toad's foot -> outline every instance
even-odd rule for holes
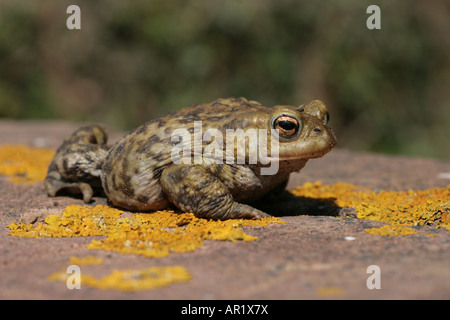
[[[107,140],[107,136],[102,127],[95,125],[80,128],[67,138],[58,149],[56,154],[52,162],[49,167],[47,176],[44,182],[45,187],[49,196],[55,196],[58,191],[65,189],[72,193],[82,193],[84,202],[87,203],[91,200],[95,190],[101,189],[101,183],[100,179],[102,166],[108,152],[109,148],[106,144]]]
[[[63,189],[67,189],[68,192],[75,194],[81,193],[83,195],[83,199],[84,203],[89,203],[93,196],[94,192],[92,188],[88,183],[82,182],[71,182],[63,179],[59,173],[55,171],[48,174],[44,182],[45,187],[49,196],[54,197],[56,196],[57,192]]]
[[[162,174],[160,182],[166,197],[175,205],[184,212],[193,212],[197,217],[223,220],[244,218],[255,219],[259,219],[270,216],[270,215],[248,205],[235,202],[232,195],[223,183],[217,178],[200,165],[190,165],[178,164],[165,169]]]

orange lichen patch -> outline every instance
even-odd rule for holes
[[[80,281],[81,286],[85,285],[96,288],[103,289],[110,289],[128,291],[137,291],[153,289],[169,285],[175,283],[186,282],[190,280],[191,276],[187,270],[180,266],[166,266],[164,267],[151,267],[146,269],[136,270],[115,270],[110,274],[99,279],[93,276],[82,273]],[[49,280],[53,280],[66,282],[70,274],[63,271],[49,275]]]
[[[103,263],[103,259],[101,258],[97,258],[93,256],[86,256],[84,257],[70,257],[69,264],[72,265],[79,265],[77,266],[84,265],[101,264]]]
[[[55,151],[50,149],[30,147],[23,145],[0,145],[0,174],[8,176],[10,181],[18,184],[27,183],[43,182],[47,173],[47,169],[55,154]]]
[[[397,225],[393,224],[395,225],[386,225],[381,227],[375,228],[365,229],[366,232],[370,234],[388,236],[403,235],[407,235],[416,234],[417,232],[415,231],[410,227],[403,225]]]
[[[85,284],[89,285],[89,286],[101,289],[115,289],[127,291],[135,291],[153,289],[169,285],[175,283],[186,282],[191,279],[189,272],[184,268],[180,266],[168,266],[164,267],[154,267],[138,270],[132,270],[114,271],[109,275],[99,279],[87,275],[84,280]]]
[[[10,235],[35,238],[52,237],[68,237],[85,236],[106,235],[117,228],[121,228],[121,223],[116,221],[120,218],[122,211],[105,206],[96,206],[95,208],[86,206],[70,205],[59,215],[53,214],[46,217],[44,223],[40,222],[34,228],[32,224],[17,223],[15,222],[7,226],[11,229]]]
[[[438,227],[444,227],[450,230],[450,186],[425,190],[411,190],[406,192],[388,191],[375,192],[368,189],[363,189],[350,184],[338,183],[334,185],[325,185],[318,182],[314,183],[307,183],[291,191],[294,195],[315,198],[320,198],[334,201],[339,207],[355,207],[358,218],[386,222],[398,225],[414,226],[435,225]]]
[[[107,238],[103,240],[94,240],[87,247],[90,249],[100,249],[117,251],[123,253],[129,253],[140,254],[149,257],[162,257],[174,252],[183,252],[192,251],[202,246],[204,240],[212,240],[235,241],[239,240],[248,241],[256,240],[256,237],[251,236],[236,227],[239,226],[244,226],[245,222],[227,221],[215,221],[195,218],[192,214],[190,222],[176,228],[169,228],[167,225],[162,228],[156,227],[143,223],[137,228],[123,232],[117,232],[109,234]],[[141,217],[137,216],[135,221],[139,221]],[[262,224],[268,223],[263,221]]]
[[[139,254],[149,257],[162,257],[174,252],[181,252],[192,251],[203,245],[203,240],[244,241],[251,241],[257,238],[247,234],[238,227],[266,226],[270,223],[284,223],[280,219],[272,217],[259,220],[234,219],[225,221],[216,221],[197,218],[191,213],[176,213],[172,211],[159,211],[152,213],[136,213],[129,217],[121,217],[123,211],[109,207],[100,205],[94,207],[73,205],[69,205],[60,215],[48,215],[44,222],[36,225],[20,223],[13,223],[8,226],[11,230],[10,235],[35,238],[50,237],[96,236],[103,235],[106,239],[94,240],[86,247],[93,249],[111,250],[123,253]]]
[[[337,287],[322,287],[317,290],[317,295],[321,297],[337,297],[345,295],[345,290],[341,288]]]

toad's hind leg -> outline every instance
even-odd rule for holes
[[[248,205],[239,203],[234,201],[233,197],[225,185],[216,177],[203,167],[199,165],[188,165],[181,164],[168,167],[162,173],[160,181],[164,194],[172,203],[185,212],[192,212],[198,217],[224,220],[229,219],[240,218],[259,219],[269,215]]]
[[[102,127],[95,125],[80,128],[67,138],[58,149],[54,158],[48,169],[48,173],[44,182],[45,187],[49,196],[55,196],[59,190],[66,189],[71,193],[83,193],[83,201],[86,203],[90,201],[96,189],[101,189],[101,182],[100,178],[102,166],[108,152],[109,147],[106,146],[107,136]]]

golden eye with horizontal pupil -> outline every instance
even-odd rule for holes
[[[280,136],[288,138],[293,136],[298,132],[300,128],[300,124],[298,120],[295,118],[287,115],[283,115],[278,117],[273,121],[273,128],[278,130]]]

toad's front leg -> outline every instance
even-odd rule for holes
[[[218,219],[222,220],[243,218],[254,219],[259,219],[269,215],[248,205],[239,203],[234,201],[233,197],[225,185],[205,168],[199,165],[189,165],[181,164],[168,167],[162,173],[160,182],[166,198],[184,212],[192,212],[198,217],[203,218]]]

